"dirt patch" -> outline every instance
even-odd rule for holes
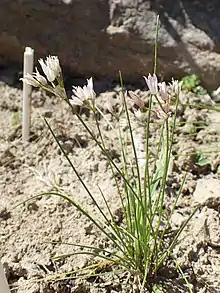
[[[86,218],[61,198],[54,196],[43,196],[24,203],[24,201],[39,193],[51,190],[52,185],[56,184],[86,206],[89,211],[98,217],[98,213],[95,206],[77,179],[48,130],[42,117],[46,117],[72,161],[95,198],[100,203],[102,210],[107,209],[96,185],[99,185],[116,217],[121,217],[118,208],[120,202],[114,182],[105,157],[92,141],[77,119],[72,113],[65,103],[40,91],[33,92],[32,110],[31,143],[23,144],[21,140],[21,90],[0,83],[0,100],[1,125],[0,144],[0,186],[1,190],[0,205],[0,240],[1,256],[9,283],[17,288],[13,292],[28,293],[107,292],[129,292],[131,288],[124,275],[111,275],[83,280],[48,281],[23,285],[24,281],[45,276],[65,273],[84,267],[93,261],[85,256],[72,256],[56,262],[52,260],[52,255],[71,254],[75,247],[58,243],[64,242],[89,245],[108,246],[106,241]],[[170,202],[174,199],[186,172],[187,175],[181,198],[172,219],[172,224],[175,229],[186,219],[198,201],[201,206],[187,228],[175,250],[175,254],[182,269],[188,278],[193,292],[220,292],[220,236],[219,232],[220,188],[218,167],[220,163],[218,152],[220,143],[219,135],[220,129],[220,112],[192,107],[181,106],[178,115],[178,123],[182,124],[179,128],[173,151],[172,168],[167,185],[167,197]],[[119,146],[116,133],[110,128],[105,120],[101,118],[101,130],[110,143],[114,160],[120,160]],[[188,292],[184,282],[180,281],[175,273],[170,272],[167,276],[168,292]],[[199,97],[189,94],[181,96],[181,102],[193,104],[200,102],[210,105],[215,104],[208,95]],[[108,96],[117,96],[117,90],[101,94],[97,100],[106,100]],[[87,113],[82,113],[83,118],[93,127],[94,119]]]

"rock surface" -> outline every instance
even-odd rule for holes
[[[193,195],[193,199],[195,204],[200,204],[201,206],[205,206],[219,210],[220,208],[220,181],[216,179],[209,177],[211,178],[207,178],[199,179],[197,182],[196,188],[194,193]]]
[[[31,0],[15,1],[1,0],[0,7],[0,66],[11,61],[22,64],[22,53],[26,45],[35,48],[36,58],[50,54],[59,56],[64,67],[69,70],[76,76],[94,76],[98,78],[105,78],[109,80],[118,79],[118,70],[121,70],[126,81],[132,82],[140,79],[142,75],[152,71],[153,67],[153,50],[155,35],[155,26],[156,14],[160,16],[158,71],[163,78],[167,79],[173,76],[178,77],[191,72],[198,74],[206,86],[213,88],[217,87],[220,83],[220,4],[218,0],[209,1],[169,0],[165,1],[159,0],[65,0]]]

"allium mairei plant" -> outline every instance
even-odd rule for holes
[[[96,96],[93,86],[93,78],[87,79],[87,85],[80,87],[73,86],[73,93],[70,99],[67,97],[62,78],[58,57],[50,55],[44,62],[41,58],[39,62],[45,75],[41,75],[38,70],[32,75],[25,75],[22,81],[50,92],[66,101],[73,110],[82,124],[86,129],[93,140],[105,155],[117,187],[124,219],[122,224],[117,224],[104,194],[100,191],[108,211],[108,216],[101,208],[67,155],[47,121],[45,120],[53,136],[81,183],[96,206],[101,216],[99,220],[95,218],[84,209],[81,203],[76,202],[72,197],[64,194],[56,188],[48,194],[59,196],[67,200],[83,214],[111,241],[113,249],[105,249],[83,245],[74,245],[80,248],[79,254],[84,253],[102,258],[110,264],[118,267],[122,270],[130,273],[136,286],[142,290],[147,287],[150,291],[155,289],[158,271],[166,264],[179,237],[192,215],[188,219],[170,239],[166,236],[169,227],[171,216],[181,192],[181,187],[176,196],[176,201],[170,209],[170,213],[164,213],[166,183],[167,179],[176,124],[176,116],[181,85],[178,81],[172,81],[168,86],[165,82],[159,83],[155,72],[144,78],[149,90],[149,95],[143,99],[133,92],[124,91],[121,76],[121,102],[120,111],[115,110],[115,103],[111,98],[108,102],[108,112],[112,113],[116,131],[118,130],[119,139],[121,147],[121,156],[123,163],[123,168],[115,163],[109,153],[107,143],[103,137],[97,117],[99,115],[94,115],[98,134],[92,131],[80,115],[75,109],[75,105],[88,108],[94,114],[99,113],[112,126],[106,117],[96,105]],[[160,135],[157,141],[151,141],[152,122],[158,121]],[[136,129],[141,129],[143,138],[139,140]],[[126,120],[127,127],[122,127],[122,121]],[[123,193],[121,189],[121,179],[123,183]],[[130,150],[128,144],[128,137],[131,144]],[[153,150],[150,148],[153,143]]]

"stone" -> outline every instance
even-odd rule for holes
[[[208,208],[212,208],[218,210],[220,209],[220,180],[213,178],[212,178],[208,176],[207,178],[198,179],[195,191],[193,195],[193,201],[195,205],[198,204],[202,206],[207,206]]]
[[[220,247],[219,243],[220,239],[220,235],[219,226],[220,222],[219,217],[219,213],[215,210],[204,207],[199,211],[197,212],[190,222],[190,231],[192,231],[192,235],[199,240],[200,244],[205,242],[209,244],[211,246]]]
[[[45,57],[50,54],[58,56],[65,71],[76,77],[86,77],[93,76],[99,79],[118,80],[118,71],[121,70],[125,82],[133,83],[142,79],[142,75],[146,75],[153,70],[153,57],[155,34],[155,27],[156,15],[160,17],[158,64],[158,74],[165,79],[169,79],[173,76],[178,78],[191,73],[196,73],[202,80],[205,87],[212,89],[218,88],[220,81],[220,4],[218,0],[208,1],[184,0],[180,1],[166,0],[74,0],[33,0],[15,1],[1,0],[0,19],[0,62],[12,62],[19,63],[22,67],[22,55],[25,47],[29,46],[35,49],[35,61],[40,57]]]

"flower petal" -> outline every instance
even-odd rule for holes
[[[71,99],[69,100],[72,105],[76,105],[81,106],[83,105],[83,101],[77,97],[75,96],[71,96]]]

